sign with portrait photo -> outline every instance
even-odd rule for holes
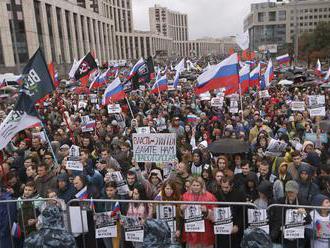
[[[95,234],[97,239],[102,238],[106,238],[117,237],[117,228],[116,221],[111,217],[112,213],[112,211],[107,211],[109,212],[94,213],[95,229],[96,227]]]
[[[248,223],[250,227],[254,228],[258,228],[263,229],[268,235],[269,233],[269,226],[267,214],[267,210],[265,209],[248,209]]]
[[[184,222],[185,232],[205,232],[205,222],[203,218],[202,211],[202,209],[200,205],[188,205],[185,210],[184,213]]]
[[[231,208],[229,207],[225,207],[221,208],[215,208],[213,209],[214,215],[214,233],[217,234],[223,234],[227,235],[231,234],[233,227],[233,221],[232,217]]]
[[[304,238],[304,229],[305,231],[304,222],[304,215],[301,213],[296,209],[287,209],[286,212],[285,224],[284,229],[284,238],[287,239],[297,239]]]

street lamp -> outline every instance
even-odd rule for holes
[[[298,25],[298,15],[297,0],[294,0],[294,14],[295,22],[294,20],[295,29],[294,46],[295,61],[295,65],[296,64],[298,60],[299,48],[299,42]]]

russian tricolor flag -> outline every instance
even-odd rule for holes
[[[15,222],[14,222],[11,229],[11,233],[12,237],[14,237],[18,239],[20,239],[22,235],[21,229],[19,225]]]
[[[283,64],[289,64],[290,62],[290,58],[289,54],[287,54],[280,56],[276,57],[276,59],[278,63],[278,64],[282,65]]]
[[[120,214],[121,210],[120,211],[120,206],[118,202],[116,202],[112,209],[111,217],[114,217]]]
[[[245,65],[239,72],[240,79],[240,83],[241,93],[245,93],[248,92],[249,87],[250,75],[250,67],[249,65]]]
[[[150,94],[154,94],[158,93],[162,91],[166,91],[168,88],[168,83],[166,75],[165,75],[160,78],[160,79],[156,81],[152,87],[151,92],[150,90]]]
[[[325,76],[324,81],[328,81],[330,76],[330,66]]]
[[[317,76],[321,76],[322,72],[320,60],[318,58],[316,67],[315,72],[315,73]]]
[[[187,117],[187,122],[192,123],[193,123],[197,122],[198,118],[196,115],[192,114],[188,114]]]
[[[126,96],[125,91],[124,93],[123,87],[119,78],[118,76],[114,81],[109,84],[105,91],[102,99],[102,103],[103,105],[107,105],[110,102],[115,102],[125,98]]]
[[[256,87],[260,88],[260,62],[257,67],[251,71],[250,76],[250,80],[249,85],[251,88]]]
[[[263,90],[269,87],[269,86],[271,82],[274,78],[274,71],[271,59],[270,59],[267,66],[266,70],[262,78],[261,83],[261,89]]]
[[[78,192],[75,196],[77,199],[83,200],[88,199],[88,197],[87,186],[86,186]]]
[[[140,59],[133,67],[130,72],[128,76],[128,79],[131,79],[137,72],[141,66],[145,64],[145,62],[143,58],[140,58]]]
[[[196,94],[201,94],[208,91],[221,88],[234,88],[238,87],[239,80],[238,63],[238,58],[237,53],[232,54],[232,55],[203,73],[199,76],[197,80],[197,84],[195,90]]]
[[[175,88],[177,88],[179,81],[179,77],[181,72],[184,71],[185,68],[184,65],[185,60],[183,58],[175,67],[176,73],[173,84],[174,89]]]
[[[101,74],[97,75],[91,84],[89,88],[90,89],[94,89],[102,87],[104,85],[106,85],[109,77],[110,71],[110,69],[107,69],[106,71]]]

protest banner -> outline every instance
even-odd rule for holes
[[[119,104],[109,104],[108,106],[107,104],[107,109],[109,114],[114,114],[123,112],[122,111],[122,110]]]
[[[129,193],[129,189],[127,184],[125,180],[120,171],[113,171],[115,172],[110,172],[110,180],[115,182],[117,189],[118,196],[119,195],[127,195]]]
[[[262,98],[269,98],[270,96],[268,90],[262,90],[260,91],[259,92],[259,97]]]
[[[109,212],[94,213],[95,229],[95,237],[96,239],[103,238],[108,238],[117,237],[117,227],[115,219],[111,217],[112,215],[112,211],[107,211]]]
[[[289,239],[295,239],[304,238],[304,229],[305,231],[304,224],[304,215],[301,213],[296,209],[287,209],[286,212],[285,224],[284,231],[284,238]]]
[[[224,207],[222,208],[214,208],[214,233],[217,234],[222,234],[227,235],[231,234],[233,227],[233,222],[232,215],[230,207]]]
[[[274,157],[281,156],[282,152],[286,151],[287,143],[284,142],[279,140],[271,139],[266,150],[265,155],[268,156],[272,156]]]
[[[169,226],[172,233],[176,232],[176,218],[175,220],[176,214],[176,209],[175,205],[161,205],[156,208],[157,219],[159,219],[165,221]]]
[[[301,101],[292,101],[290,105],[291,105],[291,110],[294,111],[301,111],[301,112],[305,110],[305,102]]]
[[[123,217],[121,217],[124,224],[125,241],[138,242],[143,242],[144,238],[144,232],[143,225],[140,223],[139,218],[135,217],[121,216]]]
[[[264,230],[268,235],[269,233],[269,225],[267,215],[267,210],[265,209],[248,209],[248,221],[249,227],[255,228],[259,228]]]
[[[205,222],[203,218],[201,206],[199,205],[188,205],[185,210],[184,213],[184,224],[185,232],[205,232]]]
[[[310,117],[321,116],[325,116],[326,114],[325,107],[319,107],[310,109],[309,110]]]
[[[325,96],[323,95],[309,95],[307,96],[308,102],[308,106],[311,107],[317,107],[317,106],[319,107],[324,105],[325,103]]]
[[[83,166],[80,160],[80,149],[78,146],[72,145],[69,150],[69,154],[67,159],[66,168],[66,169],[71,170],[79,171],[83,171]]]
[[[214,107],[221,107],[219,108],[223,107],[223,105],[224,97],[213,97],[211,100],[211,106]]]
[[[96,121],[94,120],[89,120],[88,122],[84,123],[83,122],[81,128],[83,133],[86,132],[92,132],[96,126]]]
[[[232,113],[238,113],[239,108],[238,107],[238,101],[234,100],[236,101],[231,100],[230,103],[229,112]]]
[[[133,133],[133,158],[138,162],[172,162],[176,160],[176,134],[172,133],[143,134],[137,134]]]

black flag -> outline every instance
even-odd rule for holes
[[[91,53],[89,52],[86,56],[76,63],[78,63],[78,66],[74,74],[74,78],[77,80],[78,80],[90,74],[90,72],[96,68],[97,68],[97,65],[95,60]]]
[[[150,80],[154,79],[154,66],[153,62],[152,57],[148,57],[144,64],[140,66],[137,72],[133,77],[132,80],[133,88],[136,89],[137,89],[139,85],[142,85],[150,82]]]
[[[55,88],[53,84],[53,81],[49,73],[47,65],[43,56],[40,47],[32,57],[24,68],[22,74],[22,79],[23,83],[19,93],[23,93],[31,99],[31,103],[34,104],[40,99],[52,92]]]

